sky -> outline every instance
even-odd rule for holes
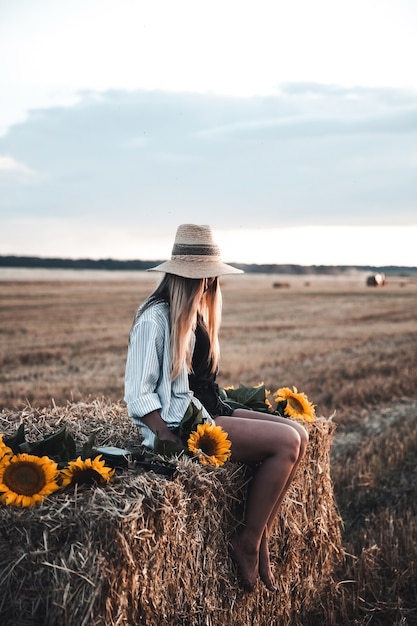
[[[417,265],[417,2],[413,0],[175,0],[0,0],[0,255],[34,255],[51,257],[159,260],[169,258],[177,226],[182,223],[211,224],[226,262],[319,265]]]

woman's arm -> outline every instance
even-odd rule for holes
[[[129,415],[134,418],[136,417],[142,420],[143,416],[156,412],[160,413],[162,406],[157,391],[158,382],[162,366],[163,354],[163,334],[157,324],[152,321],[141,319],[132,330],[129,343],[125,375],[125,400],[128,406]]]
[[[182,441],[167,427],[165,422],[161,417],[159,412],[155,410],[140,418],[145,425],[149,427],[152,432],[157,435],[160,440],[167,440],[172,441],[178,443]]]

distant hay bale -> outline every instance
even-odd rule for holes
[[[291,489],[282,506],[271,543],[271,557],[279,592],[270,594],[260,582],[252,595],[240,590],[235,568],[228,555],[227,540],[242,520],[242,504],[251,475],[250,468],[230,462],[220,468],[203,467],[189,458],[179,459],[177,472],[172,479],[153,473],[132,469],[120,470],[109,485],[57,492],[33,509],[19,509],[0,505],[0,613],[2,626],[23,626],[38,624],[62,626],[87,625],[263,626],[306,623],[302,618],[319,603],[320,592],[331,580],[335,566],[343,556],[339,516],[335,506],[330,475],[330,452],[334,424],[320,418],[316,423],[307,425],[311,436],[308,451]],[[80,446],[95,431],[97,444],[130,447],[137,443],[137,431],[128,418],[124,406],[97,399],[90,403],[77,403],[37,410],[29,407],[20,412],[4,411],[0,414],[0,432],[11,434],[24,421],[28,439],[38,439],[65,424]]]
[[[273,285],[274,288],[290,288],[290,283],[288,282],[274,282]]]

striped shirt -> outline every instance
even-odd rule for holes
[[[185,362],[177,379],[171,380],[171,357],[169,307],[167,303],[159,302],[153,304],[139,315],[131,331],[127,357],[125,376],[125,400],[127,404],[128,413],[134,424],[140,426],[144,440],[142,444],[153,449],[154,435],[140,418],[153,411],[158,411],[169,428],[174,428],[179,425],[191,401],[198,409],[203,408],[203,415],[210,421],[213,420],[190,389],[187,368]]]

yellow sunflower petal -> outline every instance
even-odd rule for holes
[[[115,470],[106,466],[104,461],[100,455],[93,459],[89,458],[84,460],[79,456],[75,461],[71,461],[60,473],[61,483],[63,487],[67,486],[72,483],[86,483],[97,482],[102,483],[109,482],[115,473]]]
[[[8,455],[12,455],[13,453],[12,449],[5,444],[3,440],[3,436],[4,435],[0,434],[0,460],[4,458],[4,456]]]
[[[314,405],[310,402],[305,394],[297,391],[297,389],[294,385],[293,390],[287,387],[278,389],[273,396],[277,402],[286,401],[287,403],[284,411],[287,416],[297,419],[302,419],[309,422],[315,422],[315,410]]]
[[[22,507],[30,507],[40,502],[46,497],[60,488],[56,480],[58,474],[57,465],[54,461],[45,456],[41,457],[24,453],[11,456],[5,456],[0,463],[0,490],[1,494],[0,499],[4,504]]]
[[[197,430],[191,433],[187,443],[189,449],[199,460],[204,465],[210,465],[221,466],[231,456],[231,443],[226,433],[221,427],[214,424],[206,423],[197,425]]]

